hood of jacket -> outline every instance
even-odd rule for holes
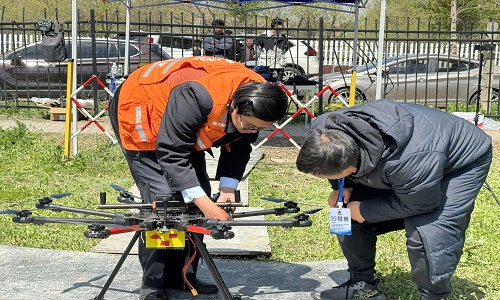
[[[360,157],[356,174],[352,177],[359,177],[371,172],[377,165],[382,158],[386,158],[392,155],[399,149],[407,144],[411,137],[413,132],[413,116],[402,106],[393,101],[387,100],[371,101],[363,105],[343,109],[321,115],[312,125],[312,129],[320,127],[320,128],[341,130],[353,137],[360,148]]]

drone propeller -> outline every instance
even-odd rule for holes
[[[58,194],[54,194],[47,197],[43,197],[46,198],[61,198],[66,197],[71,195],[71,193],[60,193]]]
[[[297,202],[289,200],[287,200],[279,198],[272,198],[264,197],[260,199],[264,200],[269,201],[277,203],[281,203],[292,202],[303,205],[312,206],[312,204]]]
[[[308,215],[315,214],[315,213],[320,211],[323,209],[321,208],[314,208],[316,209],[306,210],[308,211],[304,211],[301,213]]]
[[[20,210],[3,210],[5,211],[0,211],[0,214],[17,214],[21,212]]]
[[[24,205],[25,203],[34,202],[38,200],[39,202],[42,201],[46,201],[50,202],[51,199],[56,198],[62,198],[71,195],[71,193],[61,193],[59,194],[54,194],[52,195],[39,198],[36,200],[25,200],[15,203],[5,203],[10,207],[14,207]]]
[[[141,199],[140,197],[135,195],[128,191],[124,188],[115,184],[110,184],[111,187],[116,190],[119,191],[121,196],[126,197],[131,197],[142,200]]]

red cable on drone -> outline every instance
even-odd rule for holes
[[[192,263],[196,256],[196,254],[197,248],[195,243],[191,237],[190,238],[189,234],[186,234],[186,235],[192,244],[194,249],[193,255],[190,257],[188,261],[184,266],[182,270],[183,274],[184,281],[189,287],[193,296],[197,296],[199,294],[198,293],[194,287],[189,281],[187,278],[186,273],[187,273],[187,269]]]

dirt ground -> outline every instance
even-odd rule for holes
[[[263,146],[265,155],[264,154],[263,162],[265,163],[267,159],[272,160],[269,162],[275,163],[279,162],[285,164],[295,164],[295,160],[298,153],[298,149],[293,146],[289,141],[283,138],[271,139]],[[492,141],[494,153],[500,149],[500,130],[483,130],[492,137]],[[303,140],[298,139],[293,139],[300,145]]]

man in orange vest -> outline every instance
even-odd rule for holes
[[[198,56],[194,57],[157,62],[144,66],[133,72],[117,90],[109,106],[110,121],[129,165],[131,173],[143,199],[146,194],[154,201],[157,195],[169,195],[180,193],[186,203],[193,203],[210,219],[229,220],[228,214],[210,200],[211,190],[204,155],[212,147],[222,147],[215,178],[220,181],[218,201],[235,200],[235,190],[242,177],[252,149],[251,145],[258,137],[258,131],[271,125],[284,117],[288,106],[288,98],[279,86],[265,81],[260,75],[246,68],[243,64],[223,58]],[[205,294],[218,293],[217,287],[195,279],[199,256],[186,268],[186,283],[183,278],[183,269],[188,257],[193,255],[193,247],[186,246],[184,250],[146,249],[143,238],[139,243],[139,257],[143,270],[143,278],[139,299],[168,299],[167,289],[193,290],[185,284],[190,283],[198,293]],[[148,183],[151,190],[145,190]]]

